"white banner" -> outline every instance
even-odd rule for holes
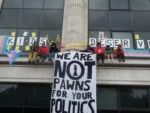
[[[50,109],[50,113],[97,113],[96,104],[96,55],[88,53],[78,52],[73,51],[71,52],[65,52],[56,54],[55,59],[55,68],[54,73],[53,86],[51,96]]]

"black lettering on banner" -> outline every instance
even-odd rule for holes
[[[60,89],[66,89],[65,80],[62,80],[61,82]]]
[[[59,77],[62,78],[64,78],[65,75],[66,65],[68,63],[64,62],[63,61],[63,66],[61,66],[61,64],[59,60],[56,60],[55,63],[55,68],[54,75],[56,78],[57,74],[58,73],[59,73]]]
[[[75,113],[75,107],[77,106],[77,102],[76,101],[72,101],[72,103],[73,107],[72,105],[73,109],[72,113]]]
[[[75,82],[74,81],[71,83],[70,84],[69,80],[67,80],[67,89],[69,89],[73,90],[74,86],[75,86]]]
[[[76,53],[73,58],[74,59],[79,60],[79,55],[80,54]]]
[[[81,103],[81,113],[85,113],[83,111],[84,106],[83,108],[84,104],[87,104],[87,101],[85,101]]]
[[[60,83],[60,79],[58,78],[54,78],[53,86],[54,90],[56,88],[56,84]]]
[[[86,80],[88,81],[85,81],[85,84],[86,88],[84,88],[84,91],[86,91],[90,90],[90,85],[91,81],[90,80]]]
[[[94,113],[94,109],[92,105],[92,103],[95,103],[95,100],[90,100],[88,104],[91,110],[91,113]]]
[[[69,103],[68,110],[68,112],[66,111],[65,110],[65,100],[63,100],[63,102],[62,113],[67,113],[71,113],[69,111],[71,111],[69,109],[71,108]]]
[[[56,101],[56,105],[55,109],[56,113],[61,113],[62,109],[61,111],[62,107],[62,99],[57,99]]]
[[[92,61],[93,60],[91,56],[93,54],[88,54],[87,56],[87,60],[90,61],[91,60]]]
[[[69,53],[65,53],[64,56],[65,61],[66,60],[70,60],[69,55],[71,54]]]
[[[95,100],[94,99],[87,101],[80,102],[78,101],[69,101],[67,105],[66,102],[66,100],[60,98],[56,99],[53,98],[51,101],[51,113],[55,112],[56,113],[85,113],[86,108],[85,110],[85,108],[88,106],[89,107],[91,111],[90,113],[95,113],[94,110],[92,103],[95,103]],[[68,109],[65,109],[66,108]],[[53,111],[54,110],[56,111]],[[79,112],[76,112],[77,111]]]
[[[84,68],[83,64],[77,61],[72,61],[68,63],[67,70],[68,77],[73,80],[77,80],[82,78],[84,74],[85,69]],[[70,68],[73,63],[74,65],[74,63],[79,65],[81,69],[81,73],[77,76],[72,75],[70,71]]]
[[[51,113],[95,113],[96,107],[95,96],[96,98],[95,92],[93,93],[91,88],[94,88],[94,91],[96,86],[95,87],[93,86],[96,80],[95,78],[96,77],[92,75],[95,74],[95,70],[94,66],[96,65],[95,59],[95,55],[94,57],[93,54],[82,53],[76,52],[78,53],[67,53],[65,52],[64,54],[58,53],[56,56],[54,74],[53,85],[53,89],[51,95],[51,105],[50,109]]]
[[[80,60],[82,61],[82,60],[86,61],[86,59],[87,55],[85,54],[81,54]]]
[[[63,59],[64,54],[56,54],[58,60],[59,59]]]
[[[88,66],[88,70],[87,68],[88,72],[87,79],[92,79],[92,68],[94,64],[95,66],[95,61],[91,62],[85,62],[85,66]]]
[[[51,105],[50,109],[50,113],[53,113],[53,107],[55,107],[55,99],[53,98],[51,98],[51,102],[50,105]]]

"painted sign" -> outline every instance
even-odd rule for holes
[[[53,84],[52,92],[51,97],[50,109],[50,113],[97,113],[96,104],[96,55],[91,54],[89,53],[77,52],[73,51],[75,52],[65,52],[56,54],[55,59],[55,64]]]

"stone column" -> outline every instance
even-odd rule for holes
[[[1,10],[3,2],[3,0],[0,0],[0,10]]]
[[[62,44],[63,46],[62,51],[71,50],[81,50],[86,48],[87,47],[88,39],[88,0],[65,0],[64,13],[63,23],[62,38]]]

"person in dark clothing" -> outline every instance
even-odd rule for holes
[[[119,62],[125,62],[125,58],[124,51],[121,44],[119,44],[115,50],[116,51],[114,51],[116,55]]]
[[[105,55],[107,58],[108,62],[113,62],[113,48],[111,48],[108,44],[105,49]]]
[[[56,53],[61,51],[57,48],[55,41],[54,43],[53,41],[49,49],[49,59],[47,60],[52,61],[53,61],[55,56],[55,52]]]

